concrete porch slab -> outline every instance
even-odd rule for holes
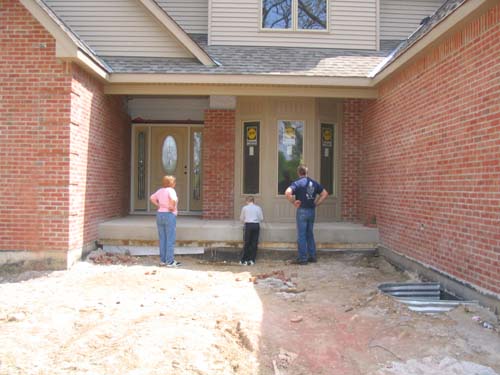
[[[104,251],[116,254],[125,254],[133,256],[143,256],[158,255],[159,251],[158,246],[126,246],[108,245],[104,244],[103,249]],[[174,255],[191,255],[204,254],[204,247],[186,247],[188,246],[180,247],[175,246],[174,251]]]
[[[179,252],[189,248],[242,247],[242,225],[239,221],[231,220],[205,220],[198,217],[179,216],[177,220],[177,238],[176,245]],[[112,246],[127,247],[131,249],[150,247],[156,247],[158,243],[158,237],[154,215],[131,215],[126,217],[118,218],[101,223],[98,230],[99,242],[108,249]],[[315,224],[315,237],[318,250],[351,249],[372,249],[377,246],[379,238],[378,229],[364,226],[359,224],[344,222],[335,222],[327,223],[321,222]],[[261,226],[259,248],[291,250],[296,249],[296,228],[295,223],[264,222]]]

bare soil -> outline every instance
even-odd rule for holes
[[[237,257],[176,257],[184,264],[180,269],[157,267],[158,257],[115,256],[95,251],[90,260],[79,263],[70,270],[47,273],[35,272],[0,277],[0,375],[21,375],[100,374],[104,375],[227,374],[297,375],[302,374],[389,375],[393,374],[486,375],[500,374],[500,340],[497,317],[480,306],[460,307],[446,314],[428,315],[412,312],[393,299],[378,292],[379,283],[407,281],[416,277],[397,270],[382,258],[360,254],[321,254],[318,263],[304,266],[292,265],[280,256],[262,255],[255,266],[244,267],[237,264]]]

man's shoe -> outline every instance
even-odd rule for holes
[[[255,265],[255,262],[253,260],[249,260],[248,262],[247,260],[247,265],[251,266]]]
[[[305,260],[296,259],[291,261],[291,264],[300,265],[307,265],[309,261]]]
[[[241,261],[240,260],[239,265],[246,266],[248,265],[248,262],[246,261]]]
[[[175,267],[173,268],[181,266],[181,263],[174,260],[172,263],[167,264],[167,267]]]
[[[308,260],[309,263],[317,263],[317,258],[315,257],[309,257]]]

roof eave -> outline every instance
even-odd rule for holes
[[[473,16],[484,8],[499,0],[470,0],[465,2],[442,20],[427,33],[419,39],[400,55],[382,67],[378,67],[378,72],[376,72],[372,81],[372,85],[376,86],[397,71],[406,65],[410,61],[429,47],[458,25]]]
[[[216,66],[217,64],[206,51],[201,48],[154,0],[137,0],[169,31],[170,31],[180,44],[185,48],[205,66]]]
[[[376,99],[378,96],[378,89],[365,87],[325,86],[298,85],[254,84],[202,84],[198,83],[194,84],[166,83],[158,84],[148,83],[142,83],[128,84],[124,83],[122,84],[105,84],[104,89],[105,94],[112,95],[182,95],[190,96],[195,95],[204,95],[208,96],[213,95],[247,96],[286,97],[343,98]]]
[[[320,76],[257,74],[187,74],[169,73],[171,74],[149,73],[140,74],[132,73],[113,73],[108,80],[112,84],[134,84],[138,83],[143,84],[244,84],[267,85],[279,85],[300,86],[304,85],[313,86],[359,87],[367,88],[372,87],[371,79],[366,77],[336,77]]]
[[[87,70],[94,73],[99,77],[105,80],[109,80],[109,74],[110,68],[90,51],[86,51],[77,44],[73,39],[48,13],[48,9],[43,8],[37,1],[29,0],[19,0],[22,4],[32,15],[52,36],[56,43],[55,57],[64,60],[76,62]]]

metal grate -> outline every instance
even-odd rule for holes
[[[452,310],[452,309],[461,304],[473,304],[478,302],[472,301],[465,301],[457,299],[442,299],[443,292],[440,283],[385,283],[378,286],[380,291],[393,297],[397,300],[407,305],[410,310],[425,313],[440,313]]]

